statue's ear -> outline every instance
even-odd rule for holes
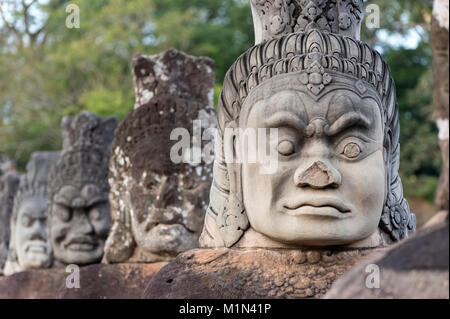
[[[249,225],[242,201],[241,172],[241,166],[238,159],[238,139],[236,135],[237,129],[237,124],[234,121],[226,123],[224,131],[219,131],[215,141],[214,177],[210,193],[210,202],[205,219],[203,231],[199,241],[201,247],[231,247],[240,239]]]
[[[205,216],[205,219],[203,229],[201,235],[199,239],[199,246],[205,248],[218,248],[225,247],[225,242],[223,241],[221,232],[217,225],[216,221],[210,211],[209,209]]]
[[[7,260],[8,260],[11,262],[17,262],[17,254],[15,244],[15,224],[17,220],[17,218],[13,218],[15,217],[13,215],[12,218],[10,220],[10,234],[9,243]]]
[[[107,264],[112,263],[117,263],[126,262],[132,255],[134,251],[136,245],[130,229],[121,225],[116,221],[112,223],[111,231],[105,244],[105,250],[102,262]]]
[[[236,243],[242,236],[249,225],[243,202],[241,176],[241,160],[239,142],[239,134],[238,127],[235,121],[232,121],[227,124],[225,129],[223,141],[224,147],[223,147],[229,184],[229,193],[221,214],[220,213],[217,219],[217,223],[221,232],[226,247],[230,247]]]
[[[130,195],[131,188],[130,190],[120,179],[123,168],[120,167],[118,163],[117,155],[113,153],[110,163],[110,177],[117,182],[111,184],[109,196],[111,219],[111,230],[105,243],[104,254],[102,263],[116,263],[127,262],[129,258],[133,255],[136,245],[132,231],[131,220],[131,211],[127,208],[131,202]],[[121,201],[124,205],[120,205]]]

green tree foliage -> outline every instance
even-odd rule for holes
[[[425,42],[421,42],[416,49],[408,49],[401,47],[397,49],[391,49],[385,53],[387,62],[390,66],[392,75],[395,80],[400,111],[401,139],[401,165],[400,170],[407,195],[424,198],[428,200],[433,201],[440,171],[441,159],[439,145],[437,137],[438,131],[432,118],[433,108],[433,103],[432,99],[433,93],[432,72],[431,67],[432,59],[430,46]]]
[[[138,52],[153,54],[172,47],[182,50],[194,55],[203,55],[213,57],[217,64],[217,79],[223,79],[226,71],[236,57],[252,44],[253,39],[252,22],[248,3],[236,0],[225,1],[217,0],[194,1],[138,0],[76,0],[72,1],[52,0],[47,1],[31,0],[0,0],[0,6],[4,19],[0,19],[0,109],[2,116],[0,120],[0,153],[6,153],[17,160],[19,168],[23,168],[32,152],[39,149],[58,149],[61,143],[60,124],[62,116],[78,114],[84,108],[103,116],[116,115],[122,120],[134,105],[134,93],[130,65],[131,57]],[[69,3],[80,7],[80,28],[69,29],[64,26],[68,15],[65,9]]]
[[[102,116],[115,115],[122,120],[135,104],[130,64],[132,56],[137,52],[153,54],[169,48],[175,48],[197,56],[210,56],[217,63],[217,84],[215,90],[217,96],[227,69],[239,55],[253,44],[254,38],[249,0],[0,0],[0,151],[17,160],[19,169],[23,169],[32,151],[59,149],[61,144],[60,129],[61,118],[66,115],[75,115],[85,108]],[[432,91],[431,60],[428,37],[432,0],[415,1],[405,0],[372,0],[364,3],[380,5],[382,29],[372,30],[362,26],[362,39],[382,49],[392,71],[397,87],[400,110],[402,152],[401,170],[406,190],[414,195],[432,199],[439,171],[440,159],[435,127],[431,120]],[[388,46],[379,41],[383,33],[405,35],[415,29],[423,38],[418,48],[406,49],[400,45]],[[66,7],[70,3],[80,7],[80,29],[70,29],[65,26],[67,16]]]

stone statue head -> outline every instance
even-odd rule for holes
[[[16,195],[20,180],[19,175],[13,172],[5,172],[5,174],[0,176],[0,274],[2,274],[4,265],[7,259],[9,242],[10,240],[10,221],[13,209],[15,195]]]
[[[14,207],[11,219],[11,233],[8,260],[5,266],[5,274],[8,275],[20,271],[30,269],[47,268],[51,266],[52,260],[52,251],[48,234],[47,213],[47,183],[49,171],[52,164],[58,156],[58,152],[37,152],[32,154],[31,158],[27,165],[27,172],[21,176],[19,188],[14,201]]]
[[[65,117],[62,122],[63,148],[50,173],[48,194],[49,202],[50,237],[54,253],[55,262],[59,264],[73,264],[84,265],[99,262],[103,255],[104,244],[110,228],[110,208],[108,196],[109,190],[108,177],[108,166],[111,146],[117,122],[116,117],[102,118],[89,112],[85,111],[75,118]]]
[[[399,128],[395,86],[386,64],[378,52],[358,40],[362,1],[331,1],[252,0],[254,18],[263,31],[257,32],[259,43],[239,57],[227,74],[219,103],[218,113],[220,138],[217,144],[213,186],[201,244],[214,247],[234,246],[249,230],[273,241],[291,245],[321,246],[354,244],[377,235],[383,243],[402,239],[415,229],[415,217],[403,196],[399,172]],[[277,131],[276,137],[269,136],[259,148],[273,149],[273,158],[279,164],[274,174],[261,174],[261,163],[247,161],[248,143],[243,136],[226,134],[227,129],[236,127],[266,135],[272,127]],[[242,163],[229,163],[224,160],[233,152],[241,154]]]
[[[178,142],[172,136],[172,131],[182,129],[190,139],[194,132],[193,121],[200,120],[198,130],[202,133],[206,128],[215,127],[215,113],[212,107],[211,94],[214,85],[215,67],[214,62],[207,58],[196,58],[175,50],[170,50],[155,56],[137,55],[133,61],[134,80],[136,88],[136,108],[119,126],[116,131],[110,164],[111,203],[113,224],[106,246],[104,261],[109,263],[126,262],[152,262],[172,259],[178,254],[187,250],[198,247],[198,239],[200,235],[208,202],[208,195],[212,179],[212,164],[203,162],[191,163],[185,162],[175,163],[171,157],[172,148]]]

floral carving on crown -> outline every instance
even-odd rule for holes
[[[305,71],[301,73],[299,79],[302,84],[306,85],[309,90],[315,95],[317,95],[324,89],[326,85],[331,84],[332,78],[330,74],[325,72],[325,69],[323,65],[325,65],[324,58],[323,54],[316,52],[308,54],[305,60],[305,64],[309,67]]]
[[[324,32],[334,33],[352,37],[352,38],[359,39],[361,21],[362,17],[362,0],[251,0],[254,10],[255,19],[259,19],[260,23],[262,39],[257,39],[257,42],[262,42],[278,36],[286,35],[295,32],[307,32],[313,29],[318,29]]]

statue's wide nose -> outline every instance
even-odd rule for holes
[[[295,182],[298,187],[310,187],[314,189],[321,189],[329,187],[338,187],[341,183],[341,175],[331,164],[327,164],[321,161],[316,161],[309,167],[305,170],[298,170],[294,176]]]
[[[171,176],[166,179],[167,180],[162,181],[160,186],[159,187],[159,191],[158,196],[155,202],[154,201],[154,206],[158,208],[165,208],[169,206],[174,204],[177,200],[177,191],[176,193],[177,187],[177,180],[173,177],[175,176]]]

